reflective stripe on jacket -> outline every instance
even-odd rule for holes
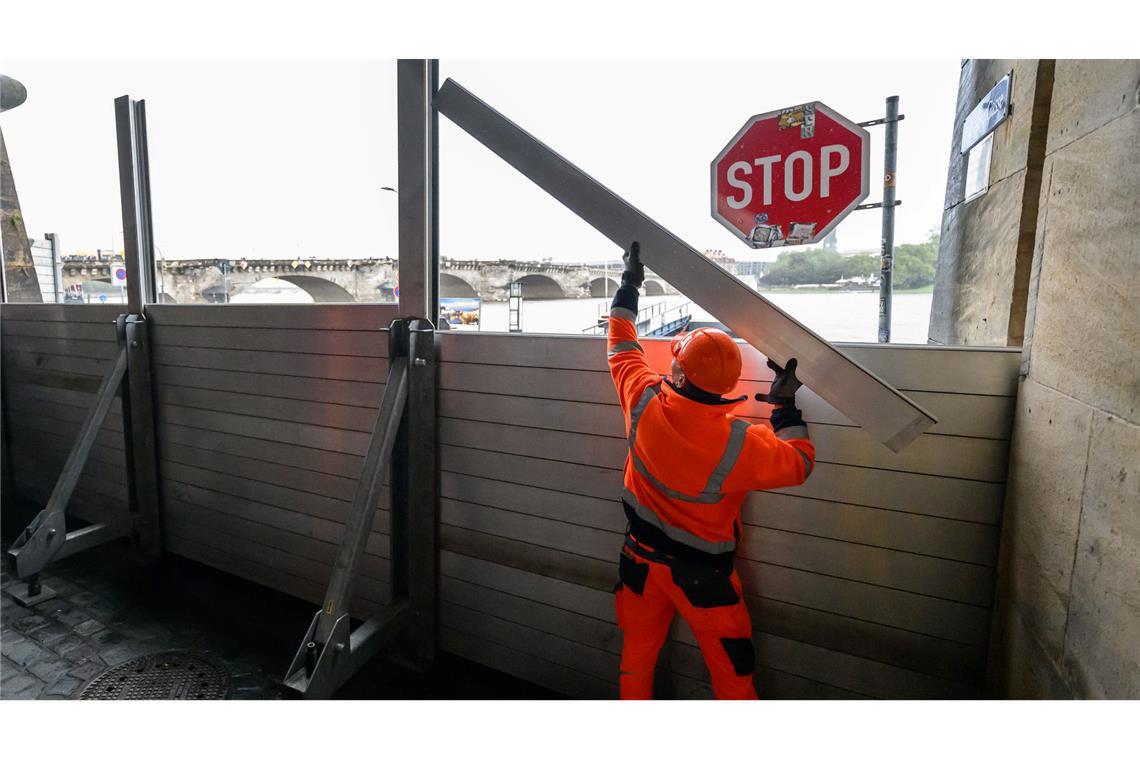
[[[650,368],[636,334],[632,311],[618,307],[610,312],[608,346],[609,364],[625,417],[629,447],[624,472],[623,498],[640,518],[660,529],[668,538],[712,555],[736,550],[741,507],[749,491],[794,486],[804,482],[814,466],[814,449],[804,425],[797,425],[775,432],[767,425],[750,423],[731,414],[743,401],[720,404],[704,404],[681,395]]]

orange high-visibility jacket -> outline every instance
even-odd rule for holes
[[[740,536],[740,510],[749,491],[799,485],[806,480],[814,464],[814,448],[803,423],[774,432],[772,428],[735,417],[732,412],[742,401],[709,405],[682,396],[650,368],[638,340],[632,311],[617,306],[610,312],[608,346],[609,364],[625,417],[629,448],[624,469],[623,499],[639,518],[661,530],[668,538],[702,552],[716,554],[734,551]]]

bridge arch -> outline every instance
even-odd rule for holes
[[[256,293],[259,285],[275,280],[289,283],[307,294],[316,303],[341,303],[352,302],[356,300],[350,292],[335,282],[319,277],[308,275],[280,275],[261,279],[242,289],[237,295]],[[203,293],[209,301],[211,296],[204,291]]]
[[[560,284],[555,280],[547,276],[539,274],[529,274],[515,280],[523,285],[523,298],[533,300],[545,300],[562,299],[567,297]]]
[[[439,276],[440,297],[449,297],[472,298],[479,297],[476,289],[464,279],[458,276],[449,273],[441,272]]]
[[[613,295],[621,284],[612,278],[602,277],[593,278],[589,283],[590,297],[605,297]]]
[[[661,282],[657,280],[646,280],[644,284],[645,292],[647,296],[656,296],[665,295],[665,289]]]

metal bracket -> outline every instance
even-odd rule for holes
[[[866,127],[882,125],[888,123],[901,121],[905,119],[905,115],[900,114],[895,118],[881,118],[858,123],[858,126],[862,127]]]
[[[871,209],[882,208],[884,204],[881,202],[874,202],[876,203],[863,204],[858,206],[853,210],[866,210]],[[902,204],[902,200],[896,200],[892,205],[896,207]]]
[[[306,698],[327,698],[384,647],[398,637],[406,637],[414,661],[422,667],[430,664],[437,646],[435,630],[438,576],[438,559],[435,535],[438,529],[438,497],[435,479],[436,374],[438,365],[434,327],[426,320],[394,320],[389,329],[389,376],[321,609],[315,614],[282,682]],[[390,471],[391,603],[352,631],[349,613],[358,568],[371,530],[385,471]]]

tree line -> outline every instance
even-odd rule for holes
[[[780,286],[833,284],[841,280],[874,276],[877,280],[880,270],[880,256],[868,254],[843,257],[833,250],[817,249],[782,251],[769,270],[759,281],[760,285]],[[932,284],[934,277],[934,270],[939,244],[939,235],[935,233],[926,242],[918,244],[903,244],[894,246],[893,277],[894,287],[901,289],[919,288]]]

